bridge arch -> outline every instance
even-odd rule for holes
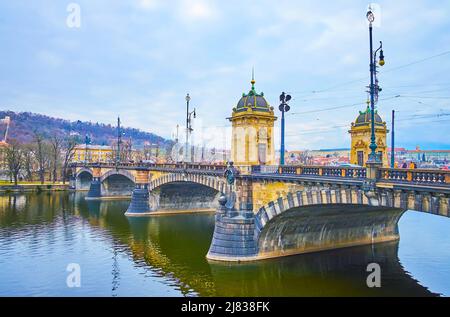
[[[172,183],[179,183],[183,182],[199,184],[213,189],[221,193],[226,193],[229,189],[227,183],[223,180],[216,176],[212,176],[200,174],[189,174],[175,173],[171,173],[162,176],[153,180],[149,184],[149,191],[151,192],[156,189],[164,185]]]
[[[257,211],[255,217],[255,225],[257,235],[271,219],[285,212],[294,208],[317,205],[321,206],[338,205],[354,205],[393,208],[404,210],[402,211],[411,210],[449,217],[449,197],[442,194],[432,194],[428,192],[417,192],[409,190],[401,190],[383,189],[379,190],[375,196],[375,202],[370,202],[362,189],[357,187],[353,188],[342,188],[338,187],[325,189],[321,188],[314,188],[302,191],[291,192],[286,195],[268,203]]]
[[[258,211],[255,216],[255,232],[254,236],[259,258],[273,257],[331,249],[380,242],[399,240],[398,222],[406,209],[385,205],[373,206],[365,196],[362,190],[356,189],[352,190],[334,190],[312,189],[288,194],[269,203]]]
[[[353,191],[349,188],[347,189],[313,189],[301,191],[289,192],[285,197],[280,197],[276,200],[270,202],[258,210],[255,216],[255,229],[258,234],[271,219],[291,209],[300,207],[318,205],[333,205],[337,204],[356,205],[363,205],[370,206],[369,202],[362,190],[358,189]]]
[[[87,168],[84,167],[84,168],[79,169],[75,174],[75,178],[77,178],[83,173],[87,173],[91,175],[92,178],[93,172],[91,169]]]
[[[116,170],[117,169],[112,169],[104,173],[100,178],[100,182],[104,182],[105,180],[111,176],[115,175],[119,175],[123,176],[127,178],[132,182],[135,183],[135,177],[132,173],[127,170],[122,169]]]
[[[93,178],[93,173],[91,169],[86,168],[82,168],[76,172],[75,175],[75,188],[78,190],[86,191],[90,189],[89,188]]]
[[[227,186],[225,182],[217,177],[213,176],[200,174],[170,173],[153,180],[149,183],[150,203],[152,210],[213,210],[218,207],[218,199],[223,191],[227,191]]]
[[[114,197],[131,196],[133,191],[135,187],[135,178],[133,174],[127,170],[118,170],[112,169],[103,174],[100,178],[101,190],[101,195],[105,197]]]

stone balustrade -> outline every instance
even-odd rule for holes
[[[275,166],[271,166],[264,165],[260,166],[252,166],[252,173],[257,174],[267,174],[290,175],[304,175],[334,177],[359,178],[366,178],[366,169],[363,167],[345,167],[323,166],[315,166],[295,165]]]
[[[380,168],[380,179],[382,180],[395,182],[408,183],[424,184],[439,185],[450,185],[450,171],[441,170],[433,169],[402,169]]]
[[[300,165],[286,165],[282,166],[276,165],[254,165],[252,166],[239,166],[242,175],[261,174],[273,175],[300,176],[319,176],[332,178],[361,179],[367,178],[367,169],[363,167],[314,166]],[[450,185],[450,171],[431,169],[404,169],[380,168],[378,171],[378,180],[381,181],[401,183],[437,185]],[[116,167],[124,169],[142,169],[167,172],[188,171],[196,171],[213,175],[220,175],[226,170],[226,166],[221,164],[185,163],[166,163],[162,164],[150,163],[121,163]],[[87,168],[97,169],[100,168],[116,168],[115,163],[90,163],[86,164],[74,164],[74,166],[78,166],[82,165]]]

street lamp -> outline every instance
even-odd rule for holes
[[[90,138],[86,133],[85,138],[85,158],[84,156],[85,161],[85,165],[87,165],[88,159],[88,146],[91,142],[91,139]]]
[[[369,22],[369,29],[370,51],[370,94],[371,116],[371,142],[369,148],[371,149],[371,153],[369,155],[367,163],[381,163],[381,158],[376,153],[377,148],[375,134],[375,94],[382,90],[378,86],[378,82],[376,78],[376,72],[377,53],[380,52],[380,58],[379,65],[382,66],[385,64],[383,51],[382,47],[382,43],[380,40],[380,47],[373,53],[373,39],[372,34],[373,28],[372,24],[375,20],[375,16],[370,7],[366,15],[367,19]]]
[[[281,139],[280,160],[280,165],[284,165],[285,163],[285,139],[284,141],[285,135],[285,112],[288,112],[290,109],[290,105],[289,107],[288,103],[291,99],[291,95],[286,95],[284,91],[280,96],[280,101],[279,110],[280,110],[282,114],[281,125]]]
[[[191,99],[191,98],[188,93],[185,98],[186,102],[186,135],[185,154],[185,159],[184,157],[185,162],[187,162],[191,160],[190,156],[188,159],[189,145],[189,138],[190,132],[191,134],[193,130],[192,127],[192,121],[191,116],[193,115],[194,118],[196,118],[196,113],[195,108],[191,113],[189,110],[189,103]]]

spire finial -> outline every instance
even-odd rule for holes
[[[254,75],[254,67],[252,67],[252,78],[251,82],[252,86],[252,90],[256,90],[255,89],[254,85],[256,81],[255,82]]]

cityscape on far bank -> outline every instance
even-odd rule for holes
[[[172,140],[167,140],[153,134],[141,132],[136,129],[107,125],[108,133],[99,134],[98,123],[94,124],[86,122],[72,122],[36,114],[28,114],[25,120],[23,113],[19,114],[9,111],[2,111],[6,114],[0,121],[0,131],[2,139],[0,143],[0,173],[2,179],[12,181],[5,152],[8,147],[9,137],[13,140],[24,138],[26,143],[32,144],[38,132],[28,131],[23,135],[24,127],[33,119],[40,128],[48,131],[41,136],[47,135],[48,146],[56,141],[57,148],[61,153],[55,156],[50,145],[47,149],[47,163],[44,167],[48,180],[60,180],[64,172],[59,173],[64,167],[62,160],[63,154],[63,143],[70,146],[65,156],[70,158],[70,163],[114,163],[119,155],[121,161],[130,162],[165,163],[194,162],[202,164],[225,164],[230,160],[231,150],[227,149],[195,145],[184,142],[177,131]],[[285,150],[285,164],[290,165],[335,166],[365,166],[364,157],[368,157],[370,132],[370,119],[366,121],[366,114],[362,113],[349,125],[350,129],[352,147],[344,148],[305,149],[301,150],[291,149]],[[382,153],[384,166],[389,166],[397,168],[410,168],[431,169],[436,168],[448,170],[450,160],[450,150],[444,149],[422,149],[418,144],[414,150],[396,146],[393,154],[391,147],[386,145],[393,140],[388,138],[389,132],[384,121],[376,114],[381,129],[378,142],[378,147]],[[33,175],[38,175],[38,163],[34,160],[27,177],[24,170],[19,177],[22,180],[33,179]],[[280,150],[275,148],[275,158],[278,165],[280,162]],[[62,122],[66,122],[67,129],[58,129]],[[42,116],[48,119],[43,124]],[[28,149],[33,153],[32,145]],[[56,178],[51,172],[56,171]],[[188,148],[188,156],[184,156]],[[127,132],[132,130],[135,134]],[[132,139],[136,134],[136,140]],[[51,161],[50,157],[56,158]]]

